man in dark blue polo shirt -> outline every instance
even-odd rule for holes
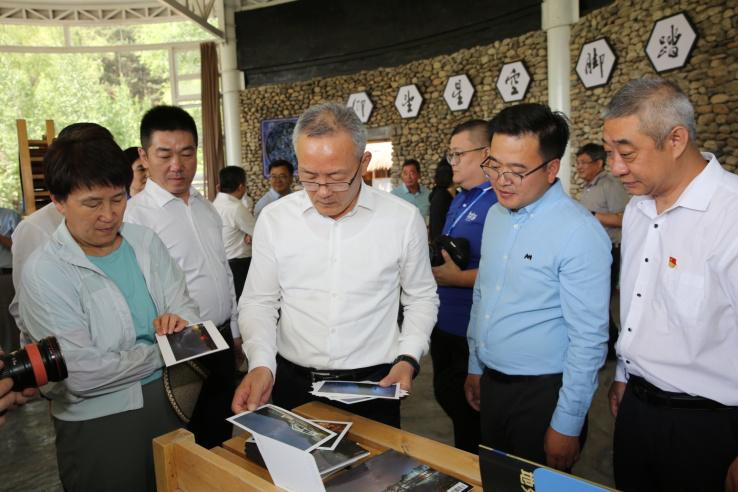
[[[487,158],[490,139],[487,122],[483,120],[471,120],[457,126],[452,132],[447,158],[453,169],[453,181],[462,188],[452,202],[447,215],[443,231],[445,235],[468,240],[470,247],[470,260],[466,270],[461,270],[444,251],[445,264],[432,268],[437,282],[440,305],[437,324],[431,338],[431,351],[434,373],[434,390],[437,401],[452,420],[456,447],[476,454],[480,436],[479,413],[470,406],[465,398],[463,386],[468,372],[468,346],[466,336],[472,302],[472,295],[481,253],[481,240],[484,223],[489,209],[497,200],[494,192],[483,174],[480,164]]]

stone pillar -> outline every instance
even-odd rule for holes
[[[222,96],[226,165],[232,165],[243,166],[241,152],[240,123],[240,107],[239,92],[241,88],[241,74],[237,67],[234,5],[232,0],[224,0],[224,30],[226,34],[226,42],[220,45],[221,74],[223,95]]]
[[[572,69],[570,50],[570,26],[579,20],[579,5],[577,0],[544,0],[542,4],[542,27],[547,35],[548,105],[554,110],[564,112],[568,117],[571,113],[570,84],[570,76]],[[570,152],[568,148],[561,161],[561,166],[558,175],[565,190],[569,192],[571,181],[571,161]]]

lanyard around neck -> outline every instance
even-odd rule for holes
[[[464,209],[455,219],[451,225],[445,235],[450,235],[452,231],[464,215],[465,217],[468,213],[474,206],[492,187],[491,186],[486,188],[466,207]]]

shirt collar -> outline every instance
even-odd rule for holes
[[[688,185],[673,205],[663,213],[665,213],[678,207],[690,209],[701,212],[706,211],[713,196],[721,181],[722,167],[714,155],[710,153],[702,153],[703,158],[708,161],[707,165]],[[649,196],[642,199],[638,204],[638,208],[649,217],[653,218],[657,215],[655,200]]]
[[[602,179],[603,179],[607,176],[607,172],[603,169],[602,171],[595,176],[591,183],[586,184],[587,189],[588,188],[594,186]]]
[[[151,179],[148,179],[143,192],[144,192],[152,198],[158,206],[163,207],[171,201],[179,198],[170,193]],[[190,186],[189,193],[189,199],[200,199],[201,195],[194,187]]]
[[[414,196],[420,194],[424,192],[424,186],[420,183],[418,183],[418,192],[414,194],[410,192],[404,182],[402,182],[401,185],[402,190],[406,193]]]
[[[216,198],[221,197],[220,200],[224,200],[232,204],[241,203],[241,200],[236,198],[232,195],[228,193],[221,192],[217,192]]]

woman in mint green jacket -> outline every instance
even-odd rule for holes
[[[179,427],[179,422],[167,402],[161,378],[163,363],[155,338],[155,331],[161,334],[171,333],[199,320],[198,308],[188,295],[184,275],[156,234],[145,227],[122,223],[132,171],[118,145],[98,132],[81,131],[70,138],[56,140],[44,158],[45,176],[54,204],[65,219],[46,245],[37,249],[24,266],[19,293],[20,314],[28,336],[34,340],[52,335],[58,338],[70,376],[65,380],[45,387],[44,392],[50,399],[56,435],[57,455],[62,483],[67,491],[119,490],[155,490],[151,439]]]

